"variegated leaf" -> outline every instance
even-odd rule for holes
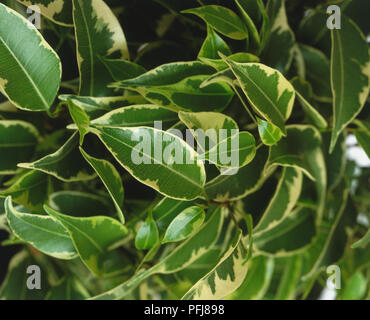
[[[332,136],[330,146],[330,153],[334,148],[339,135],[346,126],[359,114],[363,107],[369,94],[370,84],[370,58],[368,45],[364,36],[356,24],[343,15],[341,22],[341,30],[331,29],[332,46],[331,61],[330,67],[331,73],[331,81],[333,97],[333,116],[334,114]],[[353,59],[353,52],[356,52],[356,59]]]
[[[46,173],[66,182],[86,180],[92,179],[96,176],[83,158],[78,149],[78,133],[74,133],[62,147],[54,153],[46,156],[36,161],[29,163],[19,163],[18,166],[24,168],[37,170]]]
[[[182,199],[191,200],[200,196],[203,192],[203,188],[205,181],[205,174],[204,165],[198,162],[198,157],[196,153],[185,141],[174,135],[160,130],[148,127],[122,128],[114,128],[102,127],[100,128],[90,128],[91,133],[96,134],[121,165],[135,178],[165,195],[177,199]]]
[[[66,229],[59,222],[54,220],[52,217],[44,215],[24,213],[16,210],[13,206],[11,197],[7,197],[5,201],[5,206],[8,223],[13,233],[20,239],[30,244],[40,251],[46,254],[59,259],[72,259],[77,257],[77,253],[70,237]]]
[[[21,109],[32,111],[45,111],[49,109],[55,98],[60,85],[61,73],[61,65],[60,60],[56,53],[48,44],[32,23],[15,11],[0,3],[0,56],[2,57],[0,61],[0,91],[16,106]],[[27,54],[24,54],[24,45],[27,44]]]
[[[100,178],[107,189],[113,201],[117,211],[118,217],[123,224],[125,221],[124,215],[122,209],[124,197],[124,190],[121,178],[119,174],[116,169],[109,161],[92,157],[88,154],[80,147],[80,151],[85,159],[92,167],[96,172]]]
[[[240,18],[231,10],[225,7],[220,6],[216,5],[209,5],[182,11],[182,13],[189,13],[194,14],[198,16],[211,26],[217,31],[226,36],[233,39],[240,40],[248,38],[248,30]]]
[[[111,90],[107,86],[112,80],[109,72],[99,57],[125,58],[129,58],[129,55],[125,36],[117,19],[111,10],[103,0],[93,0],[89,1],[73,0],[73,17],[77,47],[77,58],[80,74],[80,83],[79,94],[85,96],[103,96],[109,94]]]

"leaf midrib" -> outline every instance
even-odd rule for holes
[[[43,104],[46,110],[49,106],[45,98],[41,93],[38,87],[33,80],[25,68],[21,63],[18,58],[14,55],[12,51],[1,36],[0,35],[0,40],[6,48],[15,61],[19,66],[26,76],[37,94]]]

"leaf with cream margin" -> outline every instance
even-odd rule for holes
[[[294,56],[295,36],[288,23],[287,15],[285,7],[285,0],[276,0],[272,1],[269,1],[266,9],[271,27],[268,39],[265,47],[262,53],[262,59],[270,66],[277,69],[284,74],[288,71]]]
[[[327,181],[325,160],[320,146],[322,141],[320,132],[315,127],[308,125],[291,125],[287,127],[287,137],[281,140],[275,145],[271,147],[268,162],[267,160],[266,170],[268,171],[273,167],[277,165],[280,166],[294,167],[303,171],[306,176],[315,182],[317,192],[318,202],[317,211],[318,215],[317,219],[320,221],[324,208],[326,196],[326,191]]]
[[[50,216],[44,215],[24,213],[16,210],[13,206],[11,197],[6,197],[5,204],[6,214],[8,223],[13,233],[20,239],[26,242],[42,252],[58,259],[73,259],[77,257],[77,253],[70,237],[66,229],[57,221]]]
[[[333,96],[333,127],[330,148],[330,154],[334,148],[339,135],[342,131],[360,112],[364,106],[369,93],[370,85],[370,58],[368,45],[364,36],[356,24],[346,17],[342,16],[340,30],[335,29],[331,30],[332,47],[330,68],[331,72],[331,84]],[[356,59],[352,58],[355,51]]]
[[[105,253],[124,239],[128,232],[126,228],[118,221],[109,217],[101,216],[83,218],[79,218],[65,215],[57,212],[46,205],[43,207],[47,213],[61,224],[67,230],[80,257],[86,266],[95,274],[99,276],[102,275],[102,271]]]
[[[111,75],[99,57],[123,58],[128,59],[129,55],[125,36],[119,23],[116,17],[108,6],[101,0],[84,1],[80,0],[72,0],[73,4],[73,17],[76,41],[77,60],[80,74],[80,82],[79,95],[86,96],[105,96],[113,91],[106,86],[112,81]]]
[[[0,174],[14,174],[17,170],[17,164],[26,161],[30,161],[35,153],[36,147],[39,142],[40,138],[38,130],[31,124],[23,121],[13,120],[0,120],[0,151],[1,155],[0,160]]]
[[[205,189],[208,197],[217,202],[222,202],[240,199],[254,192],[259,189],[268,177],[264,172],[264,168],[268,156],[268,152],[267,148],[261,147],[256,152],[254,159],[249,164],[239,169],[236,174],[234,168],[227,169],[222,174],[207,182]]]
[[[259,57],[255,56],[254,54],[243,52],[237,52],[239,53],[232,54],[228,56],[228,60],[229,59],[233,61],[241,63],[256,62],[260,62],[260,61]],[[204,57],[198,57],[202,62],[213,67],[214,68],[218,71],[221,71],[228,68],[228,66],[226,62],[218,57],[213,59]]]
[[[262,216],[253,231],[253,234],[262,233],[278,224],[283,220],[290,215],[298,200],[301,192],[303,177],[301,170],[290,167],[285,167],[283,170],[274,194]]]
[[[242,283],[247,273],[248,269],[246,262],[247,250],[244,245],[240,229],[235,236],[233,242],[216,266],[193,286],[182,298],[182,300],[218,300],[223,298],[238,288]]]
[[[104,185],[108,191],[113,201],[116,208],[119,219],[124,225],[125,221],[124,215],[122,209],[124,197],[124,190],[121,177],[114,166],[108,161],[103,159],[94,158],[88,154],[80,147],[80,151],[85,159],[92,167],[98,175],[102,181]]]
[[[116,82],[111,85],[114,87],[127,89],[135,91],[142,95],[146,99],[152,103],[177,110],[206,111],[223,110],[230,102],[234,94],[227,84],[223,83],[215,83],[205,86],[200,86],[207,77],[214,72],[214,68],[198,61],[191,61],[189,62],[179,62],[164,64],[157,67],[147,72],[142,75],[132,79]]]
[[[254,247],[257,253],[269,256],[279,257],[293,255],[304,250],[312,244],[316,235],[316,226],[313,211],[308,208],[301,207],[294,210],[291,214],[274,226],[265,231],[254,236]]]
[[[274,259],[270,257],[259,255],[248,261],[248,272],[243,282],[238,289],[225,298],[228,300],[259,300],[263,298],[270,284],[272,278],[274,267]]]
[[[109,112],[102,116],[92,121],[91,120],[91,124],[98,127],[102,126],[111,127],[127,127],[150,126],[154,126],[156,121],[162,125],[163,129],[167,129],[174,124],[179,120],[176,112],[166,108],[160,106],[149,104],[145,104],[143,105],[136,105],[119,108]]]
[[[175,199],[192,200],[202,195],[206,177],[203,163],[198,162],[198,156],[194,150],[183,140],[177,136],[160,130],[148,127],[122,128],[114,128],[102,127],[100,128],[90,128],[91,133],[96,134],[119,163],[136,179],[165,195]]]
[[[140,104],[148,102],[139,95],[125,96],[103,97],[98,97],[80,96],[65,94],[63,95],[58,95],[60,100],[65,102],[70,99],[75,105],[84,110],[91,119],[94,119],[103,115],[108,112],[121,107],[128,106],[135,104]],[[73,128],[74,130],[77,128]]]
[[[182,270],[207,253],[212,248],[219,237],[224,219],[225,209],[217,208],[212,208],[209,213],[211,216],[199,230],[199,231],[178,246],[173,250],[164,258],[154,266],[138,274],[127,281],[108,291],[92,298],[92,300],[116,300],[124,298],[126,296],[143,281],[154,274],[170,274]]]
[[[205,218],[205,213],[203,209],[197,206],[193,206],[188,208],[183,211],[172,220],[165,233],[162,243],[173,242],[184,240],[198,230],[202,224]]]
[[[256,117],[257,119],[258,127],[258,131],[261,138],[262,143],[268,146],[271,146],[277,143],[281,138],[282,137],[281,130],[276,126],[270,122],[264,120],[259,118],[260,117]]]
[[[248,39],[248,30],[243,22],[238,15],[231,10],[225,7],[217,5],[208,5],[200,7],[186,10],[181,13],[187,13],[194,14],[198,16],[217,31],[226,36],[232,39],[239,40]]]
[[[39,8],[41,14],[55,23],[64,26],[73,26],[72,11],[72,1],[64,0],[16,0],[27,7],[35,5]]]
[[[32,211],[36,211],[41,210],[43,205],[47,200],[49,195],[50,189],[50,178],[45,174],[41,172],[35,170],[31,170],[21,174],[8,188],[0,191],[0,196],[12,196],[13,201],[24,206]]]
[[[65,182],[80,181],[93,179],[96,176],[93,171],[83,158],[78,149],[78,143],[79,137],[76,131],[59,150],[38,160],[31,163],[19,163],[18,166],[24,168],[38,170],[53,176]]]
[[[286,135],[285,122],[290,116],[293,107],[295,95],[295,91],[292,85],[284,77],[280,72],[265,65],[258,63],[247,63],[243,64],[234,62],[225,57],[223,57],[233,72],[238,81],[240,86],[254,110],[262,117],[270,121],[279,128],[284,136]]]
[[[219,142],[220,130],[224,130],[226,134],[225,138],[229,136],[233,135],[237,133],[239,129],[237,123],[230,117],[221,113],[217,112],[186,112],[180,111],[178,114],[179,119],[185,124],[188,129],[192,130],[192,133],[198,144],[198,148],[202,151],[206,151],[206,147],[212,148],[214,146]]]
[[[165,197],[154,207],[152,213],[155,220],[157,224],[160,234],[164,233],[167,228],[171,222],[175,219],[177,215],[187,208],[193,205],[191,201],[185,201],[177,200]]]
[[[232,135],[230,135],[225,139],[221,138],[219,142],[214,146],[208,150],[206,152],[204,156],[209,162],[215,164],[224,168],[239,168],[245,166],[252,161],[256,153],[256,148],[255,139],[253,135],[246,131],[242,131]]]
[[[59,57],[55,52],[47,43],[39,32],[32,23],[15,11],[0,3],[0,56],[2,57],[0,61],[0,91],[17,107],[24,110],[33,111],[47,111],[53,102],[59,89],[61,77],[61,63]],[[25,45],[27,48],[27,55],[24,54]]]
[[[231,55],[231,51],[230,49],[223,39],[208,25],[207,26],[207,36],[198,54],[198,59],[203,58],[214,59],[219,59],[218,52],[219,51],[226,55]]]

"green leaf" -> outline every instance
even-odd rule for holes
[[[42,210],[42,207],[48,198],[50,189],[50,180],[48,176],[40,172],[32,170],[21,175],[11,186],[4,190],[0,190],[0,196],[12,196],[13,201],[17,203],[22,205],[31,210]]]
[[[2,156],[0,158],[0,174],[12,174],[16,173],[18,163],[26,161],[30,161],[35,151],[36,146],[39,141],[39,133],[35,127],[27,122],[15,120],[0,120],[0,152]]]
[[[165,197],[154,207],[152,213],[154,218],[156,222],[160,233],[164,233],[167,228],[170,224],[182,211],[191,206],[192,206],[192,202],[177,200]]]
[[[111,75],[99,57],[129,58],[125,36],[117,19],[109,7],[101,0],[92,1],[73,0],[73,17],[77,47],[77,58],[80,74],[80,83],[79,94],[84,96],[101,96],[109,94],[111,91],[106,87],[111,81]]]
[[[120,164],[134,177],[141,182],[153,188],[163,194],[176,199],[191,200],[197,198],[202,194],[205,181],[205,172],[203,164],[198,162],[197,155],[193,149],[181,139],[174,135],[160,130],[147,127],[138,127],[136,128],[90,128],[91,132],[97,135]],[[175,150],[175,159],[172,157]]]
[[[152,213],[151,212],[148,216],[148,217],[144,223],[141,226],[135,238],[135,247],[140,250],[146,250],[151,249],[157,245],[159,241],[159,234],[158,230],[157,225],[153,218]]]
[[[295,91],[293,87],[283,76],[280,72],[262,64],[256,63],[250,63],[242,64],[234,62],[225,58],[225,59],[238,81],[244,93],[248,99],[251,105],[256,112],[265,119],[270,121],[279,128],[284,136],[286,135],[285,122],[289,117],[293,107],[295,95]]]
[[[90,296],[86,289],[84,287],[82,283],[75,277],[71,276],[67,276],[59,281],[56,285],[52,287],[46,296],[44,300],[84,300],[89,298]]]
[[[246,261],[247,251],[242,241],[241,231],[239,230],[232,244],[220,261],[210,272],[201,279],[184,295],[183,300],[217,300],[223,298],[238,288],[242,283],[247,273],[248,267],[247,269]]]
[[[307,208],[297,208],[294,212],[277,224],[264,232],[254,236],[254,246],[257,253],[261,253],[265,255],[278,256],[283,256],[292,255],[303,250],[313,242],[316,232],[315,222],[313,212]]]
[[[73,26],[72,11],[72,1],[62,0],[16,0],[26,6],[32,5],[36,5],[39,7],[41,14],[55,23],[64,26]]]
[[[276,126],[272,123],[259,118],[260,117],[255,117],[257,118],[258,126],[258,131],[262,141],[262,143],[268,146],[271,146],[275,144],[281,139],[282,135],[281,130]]]
[[[235,1],[240,12],[243,20],[245,23],[248,29],[250,35],[251,43],[254,47],[255,49],[259,49],[261,44],[259,34],[257,28],[254,23],[250,16],[248,15],[249,7],[248,0],[247,1],[243,0],[235,0]]]
[[[44,207],[46,212],[64,226],[67,230],[79,255],[86,266],[95,274],[99,276],[102,275],[102,267],[104,259],[104,254],[111,248],[124,239],[128,231],[123,225],[116,220],[111,218],[102,216],[83,218],[78,218],[65,215],[57,212],[46,205]]]
[[[48,206],[54,210],[59,212],[63,212],[66,214],[77,217],[81,217],[100,216],[109,215],[112,209],[108,200],[104,197],[93,194],[83,192],[75,191],[57,191],[59,192],[52,193],[49,198]]]
[[[335,199],[332,199],[328,209],[332,211],[335,215],[331,222],[325,221],[322,222],[319,229],[320,230],[313,244],[305,254],[304,269],[304,275],[302,279],[305,281],[313,276],[323,268],[339,261],[343,254],[348,239],[347,230],[355,224],[357,213],[356,209],[349,195],[348,186],[343,178],[340,183],[336,188],[334,194],[336,194]]]
[[[262,54],[263,60],[270,66],[277,69],[283,73],[287,72],[291,64],[294,54],[295,40],[295,36],[288,23],[287,15],[285,7],[285,0],[277,0],[273,1],[268,1],[267,12],[270,19],[271,29],[267,42]]]
[[[176,63],[171,63],[162,65],[140,76],[133,79],[118,82],[113,84],[114,87],[129,89],[137,92],[152,103],[177,110],[207,111],[222,110],[229,104],[233,96],[233,92],[226,84],[220,83],[215,83],[204,87],[200,85],[210,74],[214,72],[213,68],[201,62],[180,62]]]
[[[231,51],[230,49],[223,39],[219,36],[217,34],[208,24],[207,26],[207,36],[198,54],[198,59],[203,58],[214,59],[218,59],[219,57],[218,53],[219,51],[226,55],[231,55]]]
[[[32,111],[45,111],[49,109],[55,98],[60,85],[61,73],[61,64],[59,58],[55,52],[46,42],[42,36],[32,24],[18,13],[0,3],[0,55],[2,58],[0,62],[0,91],[16,106],[21,109]],[[27,55],[24,54],[24,46],[27,45]]]
[[[312,88],[310,84],[303,79],[299,78],[300,77],[296,77],[291,80],[291,82],[295,89],[297,97],[308,117],[317,127],[321,129],[325,129],[328,125],[325,119],[309,102],[312,95]]]
[[[341,131],[359,114],[363,107],[369,94],[370,84],[370,58],[368,45],[364,36],[359,28],[350,20],[344,15],[341,20],[341,30],[331,29],[332,47],[330,71],[331,69],[331,81],[333,97],[333,112],[334,116],[332,136],[330,146],[330,152],[332,152]],[[356,59],[352,59],[354,51],[356,54]]]
[[[301,273],[302,265],[302,255],[296,255],[291,257],[290,257],[286,263],[285,269],[283,273],[282,278],[279,284],[277,292],[275,296],[275,300],[291,300],[295,299],[296,289],[299,282]]]
[[[113,201],[117,211],[120,220],[124,225],[125,221],[122,209],[124,197],[124,190],[121,178],[115,167],[108,161],[102,159],[98,159],[93,157],[88,154],[80,147],[80,151],[83,156],[86,160],[92,167],[99,176],[103,183],[107,189]]]
[[[332,102],[332,95],[330,85],[330,62],[324,53],[317,49],[306,45],[299,45],[299,49],[302,54],[304,61],[306,77],[306,80],[311,84],[313,92],[314,98],[320,101],[328,102]]]
[[[110,73],[113,80],[116,81],[120,81],[137,77],[146,72],[145,68],[135,63],[126,60],[120,59],[111,59],[103,57],[101,57],[101,59],[103,63]]]
[[[197,206],[193,206],[186,209],[179,214],[175,218],[170,224],[167,229],[162,242],[163,243],[180,241],[185,239],[198,230],[202,224],[204,220],[205,216],[204,210]]]
[[[86,163],[79,151],[78,146],[78,133],[74,133],[62,147],[54,153],[46,156],[32,163],[19,163],[18,166],[24,168],[37,170],[46,173],[66,182],[76,181],[89,180],[95,177],[95,175],[90,167]]]
[[[196,15],[202,19],[213,28],[217,31],[226,36],[232,39],[239,40],[248,39],[248,30],[240,18],[232,11],[228,8],[216,5],[208,5],[200,7],[186,10],[182,11],[182,13],[190,13]]]
[[[88,128],[90,124],[90,119],[86,112],[81,108],[76,105],[70,100],[68,100],[68,108],[71,116],[75,124],[76,124],[80,134],[80,145],[84,144],[83,143],[84,137],[88,132]]]
[[[363,298],[365,296],[368,285],[368,279],[365,278],[362,273],[358,271],[354,274],[351,277],[347,282],[342,297],[343,300],[359,300]]]
[[[258,300],[263,298],[270,284],[272,278],[274,267],[274,259],[270,257],[266,257],[261,255],[255,257],[248,262],[248,273],[240,287],[226,298],[228,300]]]
[[[24,250],[14,255],[9,264],[7,276],[6,277],[0,288],[0,300],[41,300],[44,298],[49,286],[48,285],[46,277],[46,272],[41,272],[41,282],[43,286],[41,290],[29,290],[27,287],[27,283],[25,279],[27,275],[26,270],[31,265],[37,265],[37,263],[33,257],[31,257],[27,251]]]
[[[277,225],[278,224],[290,215],[298,200],[301,192],[303,179],[302,172],[294,168],[286,167],[283,170],[274,194],[262,216],[253,231],[255,233],[262,233]]]
[[[208,197],[213,200],[218,202],[222,202],[240,199],[257,190],[267,178],[269,176],[264,174],[264,167],[266,163],[268,152],[266,148],[258,149],[254,158],[249,164],[239,169],[236,174],[228,175],[228,171],[226,169],[222,174],[206,183],[205,189]],[[235,169],[229,168],[230,171]]]
[[[155,121],[160,121],[162,125],[166,128],[168,128],[172,125],[178,122],[178,118],[177,113],[171,110],[157,105],[146,104],[144,105],[136,105],[120,108],[107,113],[103,116],[92,121],[92,125],[96,126],[123,127],[152,126],[154,126]]]
[[[93,300],[102,300],[121,299],[127,295],[144,280],[153,275],[158,273],[163,274],[168,274],[176,272],[185,268],[205,254],[213,247],[220,234],[224,216],[224,212],[219,208],[212,210],[212,215],[199,231],[177,247],[167,256],[154,266],[151,268],[138,274],[127,281],[104,293],[93,298]]]
[[[70,237],[66,229],[57,221],[56,221],[51,217],[43,215],[23,213],[16,210],[13,208],[11,197],[7,197],[5,201],[5,206],[8,223],[13,233],[20,239],[30,244],[41,252],[59,259],[72,259],[76,257],[77,253]]]

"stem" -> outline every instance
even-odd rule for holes
[[[253,121],[254,123],[258,125],[256,118],[254,116],[242,98],[236,87],[234,87],[234,91],[235,91],[239,99],[242,103],[244,107]]]

